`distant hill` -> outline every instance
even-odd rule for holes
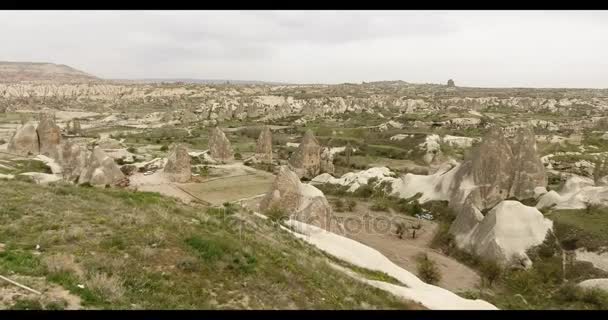
[[[134,83],[178,83],[201,84],[223,84],[250,85],[287,85],[287,83],[277,82],[271,82],[251,80],[223,80],[203,79],[181,78],[150,78],[148,79],[112,79],[111,81],[123,82]]]
[[[50,63],[26,62],[12,62],[0,61],[0,82],[55,82],[59,83],[72,82],[89,82],[102,81],[99,78],[81,71],[65,65]]]

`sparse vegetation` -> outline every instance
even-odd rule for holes
[[[439,270],[435,262],[430,259],[427,254],[423,254],[417,258],[417,272],[421,280],[427,283],[432,284],[436,284],[441,280],[441,275]]]
[[[240,215],[232,214],[221,217],[196,207],[187,206],[154,193],[132,192],[116,189],[83,188],[67,185],[42,186],[14,181],[0,183],[0,242],[7,246],[0,254],[0,273],[37,276],[59,285],[81,297],[84,308],[121,309],[137,308],[154,309],[177,309],[273,308],[291,303],[298,308],[307,309],[361,308],[359,301],[382,308],[412,308],[410,304],[394,297],[381,290],[369,287],[329,267],[318,250],[301,242],[260,219],[243,221]],[[67,238],[64,229],[81,228],[87,236]],[[234,297],[244,295],[250,296],[248,304],[235,303]],[[40,309],[43,307],[22,302],[15,307]],[[32,254],[37,243],[44,250],[40,256]],[[177,266],[170,272],[162,272],[163,266]],[[39,195],[34,198],[21,196],[25,193]],[[216,300],[207,299],[212,289]],[[215,290],[219,284],[228,290]]]

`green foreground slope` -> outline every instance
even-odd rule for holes
[[[331,268],[323,254],[269,222],[237,210],[222,211],[184,205],[158,194],[111,189],[86,188],[69,185],[40,186],[20,181],[0,181],[0,243],[5,245],[0,252],[0,274],[9,277],[28,276],[61,286],[82,299],[82,308],[141,309],[331,309],[389,308],[411,309],[419,306],[363,284]],[[45,308],[45,304],[33,304]]]

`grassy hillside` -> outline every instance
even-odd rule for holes
[[[269,222],[232,207],[226,210],[187,206],[157,194],[110,189],[57,185],[44,187],[20,181],[0,181],[0,245],[0,274],[14,278],[26,276],[39,282],[22,280],[33,287],[41,281],[59,285],[81,298],[83,308],[124,309],[356,309],[362,308],[403,309],[420,308],[419,306],[363,284],[331,268],[323,254]],[[15,307],[58,308],[36,301],[19,301]],[[9,285],[0,281],[0,290]]]

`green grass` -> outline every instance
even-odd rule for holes
[[[101,309],[129,309],[134,307],[148,309],[285,309],[358,309],[366,307],[385,309],[404,309],[417,308],[414,304],[357,281],[329,266],[325,255],[317,249],[295,238],[272,223],[241,212],[228,215],[217,215],[203,207],[188,206],[153,193],[143,193],[114,189],[86,188],[59,184],[47,187],[15,181],[0,183],[0,243],[6,244],[5,252],[0,255],[0,271],[5,274],[13,273],[41,277],[52,283],[59,284],[82,299],[84,308]],[[57,254],[71,254],[83,273],[77,273],[72,270],[52,271],[46,261]],[[33,255],[37,243],[41,245],[41,255]],[[374,273],[371,277],[377,279],[386,278]],[[78,287],[83,282],[85,289]]]
[[[15,175],[27,172],[35,172],[48,173],[48,174],[52,173],[51,169],[41,161],[33,160],[15,160],[8,164],[4,164],[15,168],[11,169],[0,168],[0,173],[9,174],[13,174]]]
[[[588,214],[585,209],[577,210],[556,210],[551,212],[547,217],[554,221],[554,229],[559,238],[563,240],[570,239],[576,239],[577,246],[586,248],[589,250],[594,251],[602,247],[608,247],[608,209],[604,208],[592,208]]]

